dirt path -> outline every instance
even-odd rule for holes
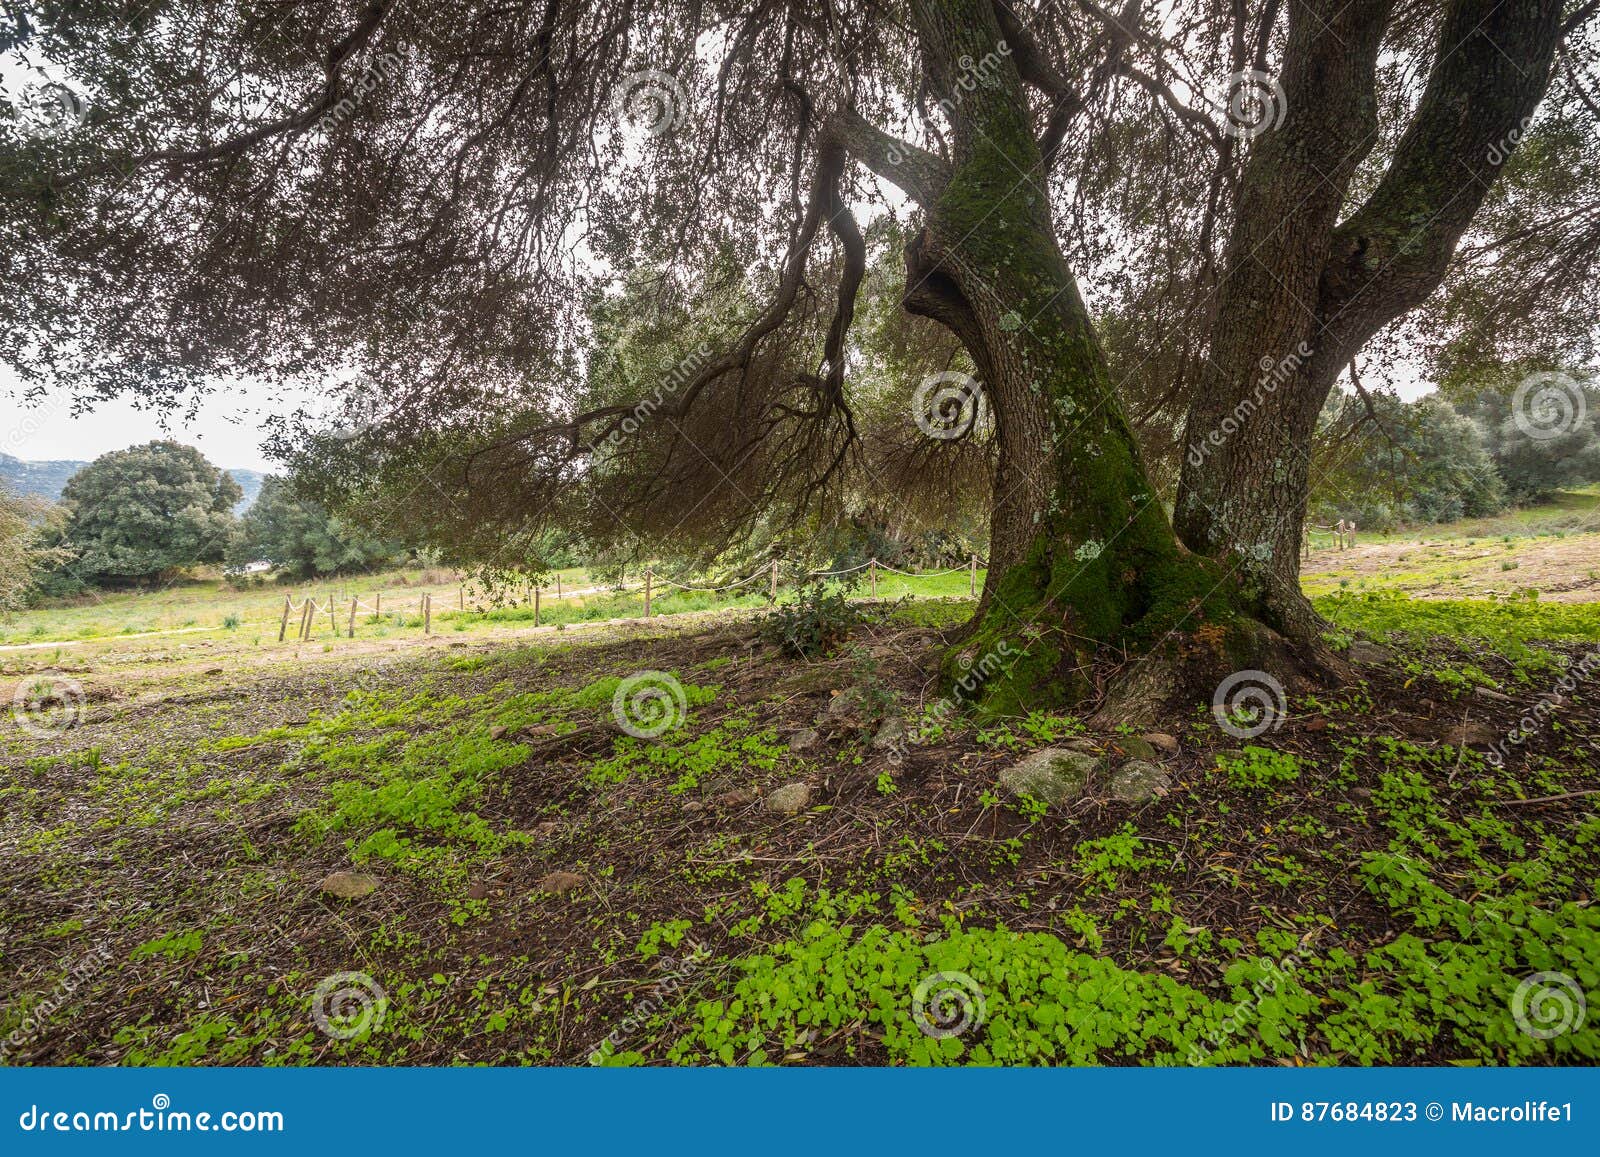
[[[1302,577],[1309,594],[1322,594],[1341,589],[1392,588],[1423,598],[1478,598],[1519,595],[1528,590],[1537,590],[1542,598],[1559,602],[1600,602],[1600,533],[1590,533],[1511,538],[1369,541],[1343,552],[1330,549],[1316,550],[1304,564]]]

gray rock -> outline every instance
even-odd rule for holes
[[[1102,750],[1100,745],[1093,741],[1085,738],[1072,738],[1064,741],[1060,746],[1068,750],[1093,755],[1099,755]]]
[[[831,698],[822,712],[822,718],[836,725],[854,724],[859,723],[861,711],[864,705],[864,696],[860,688],[848,687]]]
[[[1140,737],[1161,753],[1168,756],[1178,754],[1180,747],[1179,741],[1171,735],[1165,733],[1151,732]]]
[[[1157,764],[1145,760],[1135,759],[1123,763],[1111,776],[1110,793],[1115,800],[1135,803],[1144,802],[1165,795],[1170,786],[1170,779],[1164,768]]]
[[[1090,755],[1062,747],[1051,747],[1037,751],[1001,773],[998,781],[1000,786],[1016,796],[1035,798],[1051,805],[1059,806],[1082,794],[1091,775],[1102,765],[1102,761]]]
[[[789,741],[789,750],[794,753],[801,753],[813,749],[819,743],[820,735],[816,729],[808,728],[794,732]]]
[[[376,890],[380,883],[379,879],[369,874],[345,871],[336,871],[324,878],[319,885],[319,889],[323,894],[346,900],[353,900],[363,898]]]
[[[1478,686],[1473,689],[1475,696],[1488,701],[1505,703],[1514,702],[1514,697],[1489,688]]]
[[[1158,758],[1155,746],[1142,736],[1126,736],[1115,739],[1115,746],[1120,749],[1123,755],[1130,759],[1142,761],[1152,761]]]
[[[811,791],[810,786],[802,782],[797,782],[780,787],[765,797],[762,804],[765,810],[782,815],[793,815],[806,808],[809,803]]]
[[[1395,658],[1389,649],[1366,640],[1355,640],[1350,645],[1345,654],[1347,661],[1356,666],[1382,666],[1391,664]]]
[[[907,743],[908,731],[903,718],[897,715],[892,715],[883,722],[871,742],[873,748],[882,750],[902,747]]]

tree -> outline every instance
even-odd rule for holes
[[[1452,377],[1446,384],[1458,407],[1477,421],[1485,432],[1495,467],[1511,499],[1521,504],[1546,498],[1559,489],[1600,481],[1600,389],[1566,373],[1523,365],[1487,367]]]
[[[198,450],[172,441],[157,441],[103,455],[80,470],[65,485],[61,499],[68,512],[65,530],[66,543],[77,553],[71,572],[88,583],[112,586],[152,582],[188,566],[221,561],[234,527],[233,507],[242,491],[229,475],[210,464]]]
[[[328,435],[279,449],[333,498],[410,520],[469,556],[522,558],[541,522],[605,500],[615,434],[641,421],[662,432],[626,506],[678,517],[632,520],[610,505],[621,538],[643,553],[705,509],[725,513],[713,536],[724,542],[780,515],[798,527],[822,515],[861,439],[847,373],[870,247],[855,208],[911,216],[902,305],[959,341],[993,417],[990,577],[963,650],[1011,655],[980,693],[996,709],[1085,696],[1099,651],[1164,656],[1146,667],[1159,685],[1175,638],[1207,622],[1230,625],[1236,659],[1270,644],[1257,620],[1313,647],[1319,625],[1294,583],[1315,423],[1334,379],[1377,333],[1429,298],[1547,89],[1557,45],[1582,38],[1598,5],[1570,0],[1297,0],[1010,4],[993,0],[640,6],[591,0],[458,6],[449,28],[401,4],[299,4],[264,35],[247,5],[198,2],[138,10],[130,52],[122,6],[86,5],[35,35],[41,50],[103,101],[83,130],[20,142],[5,162],[18,176],[8,210],[23,238],[0,270],[17,321],[0,352],[25,369],[70,378],[88,392],[169,396],[220,371],[297,377],[360,363],[367,374]],[[587,283],[667,254],[678,292],[721,285],[754,301],[732,336],[657,392],[586,406],[578,356]],[[1207,453],[1186,457],[1172,526],[1148,471],[1124,399],[1142,421],[1181,425]],[[1083,273],[1120,323],[1112,357],[1079,286]],[[1558,114],[1590,117],[1576,89],[1562,91]],[[1234,82],[1227,112],[1197,96]],[[1211,434],[1243,419],[1249,433],[1212,444]],[[188,47],[206,29],[203,61]]]
[[[296,577],[308,578],[370,568],[392,559],[399,549],[398,544],[377,541],[329,514],[317,503],[296,497],[288,483],[276,476],[266,477],[257,498],[240,520],[239,530],[228,550],[228,561],[235,566],[263,560]]]
[[[6,617],[25,606],[39,578],[51,568],[60,565],[70,557],[68,552],[47,543],[48,530],[60,522],[60,509],[40,499],[18,496],[0,481],[0,617]]]
[[[1313,473],[1319,482],[1312,499],[1312,513],[1322,523],[1348,517],[1367,530],[1389,530],[1400,524],[1442,522],[1497,513],[1505,507],[1508,494],[1487,448],[1485,431],[1472,419],[1457,412],[1446,400],[1433,394],[1408,404],[1391,394],[1375,393],[1365,399],[1337,392],[1328,401],[1321,424],[1326,435],[1314,454]]]

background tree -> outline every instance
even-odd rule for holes
[[[1548,498],[1554,491],[1600,481],[1600,393],[1590,381],[1527,363],[1491,365],[1453,375],[1441,388],[1462,412],[1471,416],[1485,432],[1488,449],[1512,502],[1526,503]]]
[[[200,1],[145,8],[75,5],[25,42],[98,99],[83,131],[16,136],[0,159],[12,179],[0,286],[16,319],[0,353],[34,375],[70,379],[90,393],[171,397],[221,371],[291,377],[364,368],[352,410],[382,398],[380,420],[346,421],[309,446],[280,447],[308,477],[357,478],[355,497],[477,557],[524,556],[539,522],[584,507],[620,474],[594,452],[634,417],[640,398],[587,405],[579,363],[587,284],[665,252],[681,286],[712,286],[730,268],[755,308],[650,418],[665,439],[630,476],[656,492],[629,505],[675,517],[616,521],[641,553],[700,513],[724,540],[777,518],[797,528],[823,518],[861,436],[846,370],[871,250],[856,213],[910,216],[902,305],[960,341],[993,415],[990,574],[968,649],[1012,644],[1018,658],[984,693],[999,708],[1087,694],[1097,651],[1139,655],[1210,619],[1234,623],[1241,657],[1256,618],[1310,645],[1319,627],[1294,582],[1314,427],[1333,380],[1376,335],[1430,297],[1547,89],[1557,45],[1583,38],[1598,5],[1570,0],[1319,0],[1100,5],[1084,0],[701,4],[461,4],[449,26],[402,4],[318,0],[264,27],[248,5]],[[1239,436],[1182,473],[1175,538],[1130,419],[1204,435],[1254,394],[1263,359],[1280,360],[1307,350]],[[1082,287],[1122,326],[1108,348]],[[1593,117],[1576,90],[1559,90],[1556,116]],[[1268,117],[1243,116],[1242,82],[1256,83]],[[1233,82],[1232,109],[1207,98]]]
[[[1457,411],[1443,398],[1431,395],[1409,404],[1388,393],[1373,393],[1367,400],[1339,391],[1329,398],[1322,420],[1323,435],[1314,458],[1313,474],[1319,481],[1312,500],[1311,518],[1326,525],[1340,518],[1352,519],[1365,531],[1391,530],[1401,525],[1442,522],[1497,513],[1506,507],[1507,494],[1481,425]]]
[[[240,519],[238,529],[227,549],[227,563],[238,567],[262,560],[298,579],[366,570],[392,560],[401,548],[397,543],[380,541],[328,514],[318,503],[297,497],[288,483],[274,475],[266,477],[257,498]]]
[[[66,507],[65,542],[77,555],[70,572],[87,583],[111,586],[153,582],[185,567],[221,561],[234,527],[233,507],[242,494],[238,485],[194,448],[170,441],[156,441],[101,456],[72,477],[64,489],[61,503]]]
[[[41,499],[19,496],[0,483],[0,617],[7,616],[24,607],[41,577],[70,558],[70,553],[49,543],[51,528],[58,528],[63,517],[60,508]]]

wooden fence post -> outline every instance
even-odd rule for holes
[[[464,586],[465,584],[458,586],[458,610],[465,611]]]
[[[330,592],[327,604],[327,609],[330,620],[330,630],[337,636],[337,626],[336,609],[334,600]]]
[[[556,575],[557,595],[559,601],[562,597],[562,581],[559,572]]]
[[[381,590],[375,594],[374,613],[381,616]]]
[[[872,598],[876,599],[878,594],[877,587],[877,564],[875,558],[869,561],[869,578]]]
[[[354,627],[358,601],[353,595],[350,601],[350,606],[348,624],[348,637],[353,639],[354,635]]]
[[[772,560],[770,568],[770,599],[775,604],[777,600],[778,590],[778,564],[777,560]]]
[[[292,607],[292,599],[290,595],[286,594],[284,607],[280,626],[279,643],[285,642],[288,618]]]
[[[541,608],[540,588],[536,585],[533,590],[534,625],[536,628],[540,626]]]
[[[423,610],[424,628],[425,635],[431,634],[431,594],[424,594],[422,610]]]
[[[651,568],[647,567],[644,574],[644,617],[648,618],[651,617],[652,589],[652,581],[653,573]]]
[[[308,594],[306,601],[302,605],[302,611],[299,635],[300,641],[309,641],[310,635],[310,624],[314,602]]]
[[[973,553],[970,560],[969,589],[969,597],[976,597],[978,560],[977,555]]]

